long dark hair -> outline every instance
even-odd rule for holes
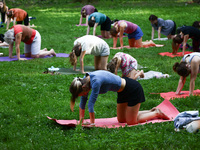
[[[182,62],[180,63],[176,62],[173,66],[173,70],[179,74],[180,76],[187,77],[190,73],[190,71],[186,65],[188,64],[186,62]]]

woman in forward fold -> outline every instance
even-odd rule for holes
[[[23,42],[24,42],[24,49],[25,57],[30,57],[35,58],[44,57],[48,55],[51,55],[56,56],[56,54],[54,50],[52,49],[49,51],[48,52],[46,48],[42,50],[41,49],[41,37],[38,31],[26,26],[22,25],[15,25],[4,34],[4,36],[5,42],[9,44],[9,57],[12,58],[14,57],[12,55],[14,43],[15,40],[15,46],[18,60],[26,60],[26,58],[20,58],[20,43]]]
[[[110,49],[108,45],[105,41],[98,37],[91,35],[86,35],[82,37],[81,37],[76,40],[75,40],[73,49],[69,56],[70,58],[71,65],[75,66],[72,68],[76,71],[80,71],[76,69],[77,59],[80,55],[79,62],[80,60],[80,68],[82,73],[86,73],[84,71],[84,63],[83,61],[85,54],[90,54],[94,55],[94,62],[95,70],[107,70],[106,68],[108,57],[110,54]]]
[[[112,59],[108,64],[107,66],[107,70],[117,75],[118,68],[120,67],[122,71],[122,77],[127,77],[131,78],[135,80],[139,77],[143,78],[144,77],[144,73],[143,70],[137,70],[137,60],[130,55],[122,52],[117,52],[119,53],[116,53]]]
[[[176,32],[180,33],[173,38],[172,46],[173,52],[171,53],[176,54],[179,48],[181,43],[183,43],[183,47],[182,54],[183,55],[185,54],[186,46],[188,39],[190,38],[192,39],[192,43],[193,51],[196,52],[200,52],[200,48],[199,50],[200,44],[200,30],[198,28],[191,26],[184,26],[182,27],[176,30],[178,31]]]
[[[200,54],[199,52],[195,52],[193,53],[184,55],[184,56],[181,61],[181,63],[176,62],[173,67],[173,70],[179,74],[181,76],[179,80],[178,86],[176,92],[176,94],[181,94],[181,91],[184,86],[184,85],[186,81],[186,77],[190,74],[190,81],[189,94],[192,95],[195,87],[195,82],[197,75],[200,71]]]
[[[89,15],[95,12],[99,12],[98,11],[94,6],[90,5],[84,5],[86,6],[82,7],[81,11],[81,15],[79,23],[80,26],[82,23],[83,18],[86,18],[86,25],[88,25],[88,19]]]
[[[124,45],[123,40],[123,34],[126,33],[128,34],[128,39],[130,48],[131,47],[143,47],[152,46],[156,46],[156,45],[152,40],[148,41],[142,42],[142,39],[143,33],[140,27],[137,25],[131,22],[125,20],[122,20],[115,22],[114,26],[111,28],[110,33],[113,37],[113,48],[116,48],[118,36],[118,32],[119,33],[120,45],[122,49]]]
[[[73,80],[70,87],[70,91],[72,95],[70,107],[73,112],[75,100],[78,96],[81,96],[81,99],[79,107],[79,111],[80,123],[83,123],[84,116],[85,110],[85,106],[88,99],[88,94],[90,90],[92,90],[89,98],[88,105],[90,120],[90,125],[93,126],[95,125],[94,105],[96,101],[99,94],[103,94],[109,91],[118,92],[117,105],[117,118],[119,123],[127,123],[128,125],[132,125],[156,118],[169,119],[160,109],[156,108],[149,110],[143,111],[139,111],[141,103],[145,101],[143,89],[141,85],[137,81],[127,77],[122,78],[107,71],[101,70],[87,73],[83,79],[78,77]]]

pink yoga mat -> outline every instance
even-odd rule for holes
[[[76,24],[76,26],[88,26],[85,24],[80,24],[82,25]]]
[[[163,47],[165,45],[157,44],[155,45],[157,46],[150,46],[140,47],[143,48],[156,47]],[[123,48],[132,49],[133,48],[138,49],[138,47],[130,47],[128,44],[127,46],[123,46]],[[121,47],[115,47],[117,48],[110,47],[110,49],[121,49]]]
[[[17,60],[17,56],[13,56],[16,58],[9,58],[8,56],[6,57],[0,57],[0,61],[16,61]],[[63,53],[58,53],[57,52],[56,57],[69,57],[69,54]],[[25,58],[28,60],[32,59],[34,58],[27,58],[24,56],[26,55],[20,55],[21,58]],[[54,56],[45,56],[47,57],[42,57],[45,58],[50,58]]]
[[[163,52],[161,53],[158,54],[162,56],[177,57],[183,57],[182,52],[179,52],[175,55],[169,52]],[[189,54],[193,52],[187,51],[185,51],[185,54]]]
[[[160,96],[167,100],[171,100],[175,98],[182,98],[189,97],[189,91],[182,91],[181,93],[183,94],[178,95],[174,92],[160,93]],[[200,95],[200,90],[198,89],[196,90],[194,90],[194,95]]]
[[[157,108],[159,108],[170,118],[171,118],[170,120],[156,119],[148,121],[144,123],[136,124],[138,125],[142,125],[148,123],[157,123],[161,122],[172,121],[172,119],[176,117],[179,112],[168,100],[164,100],[162,103],[157,106]],[[112,117],[114,118],[105,118],[95,119],[95,127],[108,128],[114,128],[123,127],[127,126],[126,123],[120,123],[117,121],[117,117]],[[61,120],[53,119],[47,116],[47,118],[56,122],[61,125],[69,126],[71,127],[75,127],[78,123],[78,121],[74,119],[75,120]],[[83,123],[90,122],[90,120],[89,119],[85,119]],[[86,127],[90,127],[92,126],[86,125],[82,125]],[[136,126],[134,125],[127,125],[130,126]]]

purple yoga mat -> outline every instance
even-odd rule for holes
[[[8,56],[6,57],[0,57],[0,61],[16,61],[17,60],[17,56],[13,56],[16,58],[9,58]],[[56,57],[69,57],[69,54],[63,53],[58,53],[57,52]],[[29,60],[34,58],[27,58],[24,56],[26,55],[20,55],[21,58],[25,58],[28,60]],[[45,58],[50,58],[54,56],[44,56],[46,57],[42,57]]]

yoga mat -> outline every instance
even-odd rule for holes
[[[17,60],[17,56],[13,56],[16,58],[9,58],[8,56],[6,57],[0,57],[0,61],[16,61]],[[69,57],[69,54],[63,53],[58,53],[57,52],[56,57]],[[24,56],[26,55],[20,55],[21,58],[27,58],[25,59],[29,60],[34,58],[28,58]],[[46,57],[42,57],[45,58],[50,58],[54,56],[44,56]]]
[[[164,56],[168,56],[173,58],[174,57],[183,57],[182,52],[179,52],[175,55],[169,52],[161,52],[163,53],[159,53],[159,55]],[[185,54],[189,54],[193,52],[187,51],[185,51]]]
[[[103,38],[102,35],[97,35],[97,37],[105,39],[109,39],[107,38]],[[73,37],[77,39],[77,38],[81,38],[79,37]],[[123,37],[128,37],[124,35],[123,35]],[[112,38],[111,36],[110,38]],[[119,38],[119,37],[118,36],[118,38]]]
[[[179,111],[169,102],[171,101],[165,100],[162,103],[157,106],[157,108],[159,108],[170,118],[171,118],[170,120],[156,119],[156,118],[152,120],[142,123],[137,124],[137,125],[141,125],[151,123],[156,123],[169,121],[173,121],[173,117],[174,118],[178,115]],[[105,118],[95,119],[95,127],[108,128],[116,128],[128,126],[128,127],[133,126],[137,126],[135,125],[126,125],[126,123],[120,123],[117,121],[117,117],[112,117],[114,118]],[[48,119],[52,120],[61,125],[72,127],[75,127],[78,123],[78,121],[74,119],[75,120],[59,120],[51,118],[47,116]],[[89,122],[90,122],[90,119],[86,119],[85,118],[84,123]],[[92,127],[89,125],[83,125],[81,126],[88,127]]]
[[[159,38],[161,39],[156,38],[152,40],[166,41],[169,39],[167,38]]]
[[[155,45],[157,46],[150,46],[140,47],[143,48],[156,47],[163,47],[165,45],[157,44]],[[132,49],[133,48],[138,49],[138,47],[130,47],[128,44],[127,46],[123,46],[123,48]],[[123,49],[120,47],[115,47],[117,48],[110,47],[110,49]]]
[[[58,72],[57,70],[56,73],[61,74],[67,74],[65,75],[72,74],[81,74],[81,71],[75,71],[74,72],[73,67],[69,68],[59,68]],[[94,66],[84,66],[84,71],[87,72],[95,71],[95,70]],[[75,68],[78,69],[80,69],[80,67]]]
[[[160,96],[165,99],[167,100],[171,100],[177,98],[182,98],[189,97],[189,91],[181,91],[182,94],[178,95],[174,92],[160,93]],[[198,89],[196,90],[194,90],[193,94],[196,95],[200,95],[200,90]]]
[[[85,24],[79,24],[81,25],[77,24],[75,25],[78,26],[88,26]]]

